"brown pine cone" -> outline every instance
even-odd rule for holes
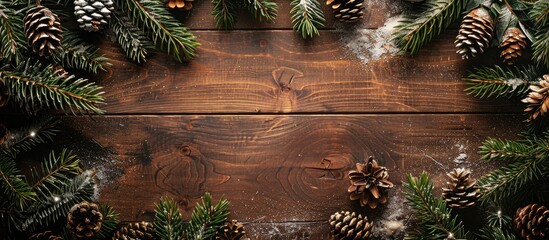
[[[224,226],[218,233],[216,237],[216,239],[221,240],[246,240],[249,238],[244,238],[244,237],[246,233],[244,229],[244,225],[237,222],[237,220],[233,220],[229,223],[224,225]]]
[[[377,161],[371,156],[366,164],[358,163],[356,165],[356,170],[351,170],[348,175],[351,183],[351,185],[348,189],[350,196],[350,200],[360,200],[361,207],[367,205],[371,208],[376,208],[380,204],[385,204],[388,200],[388,189],[393,187],[393,183],[388,180],[389,176],[386,168],[378,165]]]
[[[512,65],[520,57],[527,44],[526,37],[520,29],[515,27],[512,27],[507,29],[505,33],[502,41],[499,47],[501,51],[500,57],[502,57],[505,64]]]
[[[373,235],[373,230],[374,226],[371,220],[370,222],[367,217],[357,213],[353,212],[348,212],[341,211],[333,214],[330,218],[329,222],[332,233],[336,239],[341,240],[367,240],[372,239]]]
[[[326,3],[333,11],[335,18],[340,21],[347,22],[354,22],[360,20],[363,16],[364,4],[364,0],[327,0]]]
[[[549,87],[549,73],[548,75],[544,75],[537,85],[532,85],[528,88],[531,90],[527,98],[522,99],[522,102],[528,104],[524,111],[530,113],[528,121],[534,120],[540,115],[544,116],[549,109],[549,99],[547,98]]]
[[[156,239],[154,236],[154,231],[153,224],[148,222],[144,222],[137,223],[130,223],[125,226],[120,228],[113,236],[112,240],[152,240]]]
[[[8,101],[9,97],[9,93],[8,88],[6,85],[4,80],[0,78],[0,108],[6,105]]]
[[[102,213],[101,213],[97,204],[91,203],[85,201],[78,204],[75,204],[69,211],[67,218],[67,225],[68,229],[72,232],[75,238],[80,239],[85,239],[93,237],[100,229],[102,224],[103,218]]]
[[[28,10],[24,19],[24,32],[29,43],[32,48],[33,52],[37,52],[41,57],[49,54],[55,50],[56,48],[60,46],[62,39],[62,31],[59,17],[49,9],[40,5],[38,5]]]
[[[194,0],[168,0],[167,2],[167,6],[172,9],[178,8],[179,9],[190,10],[193,8],[193,4]]]
[[[516,212],[514,220],[514,225],[519,234],[523,239],[532,240],[543,240],[549,239],[549,210],[544,206],[536,204],[530,204],[522,208],[519,208]]]
[[[59,236],[55,235],[54,235],[52,231],[45,231],[45,232],[34,234],[30,236],[28,240],[63,240],[63,238]]]
[[[461,55],[463,59],[475,58],[478,55],[483,53],[485,49],[489,47],[490,43],[494,34],[494,25],[493,20],[489,12],[484,7],[479,7],[468,13],[464,18],[462,22],[455,42],[458,49],[457,53]]]
[[[450,177],[451,181],[447,183],[447,187],[443,189],[442,195],[448,206],[455,208],[465,208],[470,207],[476,205],[477,201],[479,197],[480,191],[476,184],[476,180],[470,177],[471,173],[469,169],[457,168],[451,172],[446,175]]]

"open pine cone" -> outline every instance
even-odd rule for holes
[[[38,5],[28,10],[24,18],[24,31],[29,44],[32,48],[32,50],[42,56],[48,55],[61,45],[62,38],[62,31],[59,17],[49,9],[40,5]]]
[[[488,48],[494,34],[494,25],[493,20],[489,12],[484,7],[479,7],[468,13],[464,18],[462,22],[455,42],[458,49],[457,53],[461,55],[463,59],[467,59],[476,57],[479,54],[483,53],[486,48]]]
[[[512,27],[507,29],[505,33],[502,41],[499,47],[501,51],[500,57],[502,57],[505,64],[512,65],[520,57],[527,44],[526,37],[520,29],[515,27]]]
[[[354,22],[360,20],[363,16],[364,4],[364,0],[327,0],[326,3],[333,11],[335,18],[340,21],[347,22]]]
[[[451,172],[446,175],[450,177],[451,181],[447,183],[447,187],[443,188],[443,192],[442,194],[443,198],[450,207],[455,208],[465,208],[470,207],[476,205],[477,201],[479,197],[480,191],[476,184],[476,180],[470,177],[471,173],[469,169],[457,168]]]
[[[536,204],[530,204],[522,208],[519,208],[516,212],[514,220],[514,225],[519,234],[523,239],[532,240],[543,240],[549,239],[549,210],[544,206]]]
[[[233,220],[229,223],[224,225],[224,227],[220,229],[216,237],[216,239],[221,240],[246,240],[249,239],[244,237],[246,233],[244,230],[244,225],[237,222],[237,220]]]
[[[67,225],[68,229],[72,232],[75,238],[80,239],[85,239],[93,237],[100,229],[102,224],[103,218],[102,213],[101,213],[97,204],[91,203],[85,201],[78,204],[75,204],[69,211],[67,218]]]
[[[341,240],[367,240],[372,239],[373,235],[373,230],[374,226],[371,220],[370,222],[367,217],[357,213],[353,212],[348,212],[341,211],[333,214],[330,218],[329,222],[332,233],[336,239]]]
[[[178,8],[179,9],[190,10],[193,8],[193,4],[194,0],[168,0],[167,2],[167,6],[172,9]]]
[[[45,231],[45,232],[34,234],[30,236],[28,240],[63,240],[63,238],[59,236],[55,235],[54,235],[52,231]]]
[[[540,115],[544,116],[549,109],[549,99],[547,98],[549,87],[549,74],[542,77],[544,78],[539,81],[538,85],[532,85],[528,88],[531,90],[527,98],[522,99],[522,102],[528,104],[524,111],[530,113],[530,118],[529,116],[528,122],[534,120]]]
[[[371,156],[365,164],[361,163],[356,163],[356,170],[351,170],[348,175],[351,183],[351,185],[348,189],[351,200],[360,200],[361,207],[367,205],[371,208],[376,208],[380,204],[385,204],[388,200],[388,189],[393,187],[393,183],[388,180],[389,176],[388,172],[386,168],[378,165],[377,161]]]
[[[139,223],[130,223],[125,226],[121,227],[113,236],[112,240],[152,240],[156,239],[154,236],[154,231],[153,224],[144,221]]]

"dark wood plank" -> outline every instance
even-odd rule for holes
[[[455,52],[453,31],[443,35],[415,58],[389,56],[364,64],[343,46],[340,40],[342,32],[323,31],[321,37],[305,43],[290,31],[249,31],[219,32],[206,31],[196,33],[202,43],[196,59],[185,65],[175,63],[169,56],[158,54],[143,65],[134,64],[128,61],[116,44],[104,43],[103,52],[113,58],[114,65],[108,73],[100,76],[99,83],[105,87],[107,103],[106,110],[111,114],[188,113],[343,113],[412,112],[520,112],[522,107],[517,100],[479,100],[464,93],[466,85],[461,79],[466,73],[466,63]]]
[[[521,125],[522,115],[455,115],[451,114],[421,115],[390,115],[311,115],[211,116],[203,115],[181,116],[137,116],[65,117],[61,127],[64,131],[56,142],[56,147],[68,147],[80,154],[85,166],[99,169],[98,176],[102,183],[100,201],[111,203],[121,214],[122,221],[152,220],[154,204],[163,196],[170,196],[178,201],[187,218],[203,192],[209,191],[217,198],[223,195],[231,201],[231,217],[247,222],[293,222],[326,220],[334,211],[357,209],[347,198],[346,188],[349,184],[345,174],[357,163],[372,155],[390,170],[391,180],[398,186],[389,193],[392,197],[388,208],[368,213],[383,218],[402,208],[402,197],[400,184],[406,173],[418,174],[424,170],[432,173],[437,187],[443,186],[445,171],[458,166],[471,167],[476,177],[492,168],[478,162],[476,153],[479,145],[487,137],[513,137]],[[509,131],[494,131],[505,128]]]

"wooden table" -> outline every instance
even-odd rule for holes
[[[179,203],[186,219],[203,193],[209,191],[217,198],[223,195],[231,201],[231,218],[247,223],[246,228],[253,239],[329,239],[329,229],[326,221],[335,211],[361,209],[348,200],[346,189],[349,183],[346,174],[354,165],[372,155],[390,170],[391,179],[397,186],[390,191],[391,201],[388,207],[366,212],[375,220],[406,220],[401,183],[407,173],[419,174],[423,170],[430,172],[438,188],[446,181],[444,173],[457,166],[471,167],[476,178],[491,168],[478,161],[477,148],[486,137],[514,137],[521,125],[520,104],[515,100],[479,100],[464,93],[466,85],[462,80],[468,66],[479,62],[462,61],[455,51],[453,41],[457,31],[450,29],[415,57],[387,56],[364,64],[340,41],[350,30],[342,31],[330,15],[320,37],[305,42],[291,30],[289,0],[279,1],[279,15],[275,24],[261,24],[251,21],[249,17],[241,17],[234,31],[215,31],[210,2],[198,2],[186,21],[202,44],[196,59],[186,64],[176,64],[169,56],[157,53],[144,64],[132,64],[116,44],[105,41],[101,51],[112,58],[113,67],[96,79],[106,92],[106,116],[64,116],[61,124],[63,144],[76,150],[87,167],[97,167],[101,181],[100,201],[110,203],[118,210],[123,221],[152,220],[154,204],[163,196],[172,197]],[[364,19],[357,28],[376,30],[395,12],[393,5],[402,1],[369,1]]]

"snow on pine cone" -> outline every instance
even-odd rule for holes
[[[545,206],[537,204],[530,204],[522,208],[517,209],[514,220],[513,219],[514,226],[518,233],[523,239],[532,240],[536,240],[549,239],[549,210]]]
[[[544,75],[537,85],[533,85],[529,86],[530,92],[528,96],[521,101],[528,104],[524,111],[530,113],[528,120],[529,121],[535,120],[539,115],[544,116],[549,110],[549,100],[548,96],[549,86],[549,75]]]
[[[333,214],[330,218],[329,222],[332,234],[334,235],[335,239],[342,240],[367,240],[372,239],[373,235],[373,230],[374,226],[372,222],[368,220],[367,216],[363,216],[354,212],[345,211],[341,211]]]
[[[74,13],[77,18],[80,28],[90,32],[99,30],[105,28],[109,21],[111,17],[111,13],[114,11],[113,4],[113,0],[74,0],[75,9]]]
[[[117,230],[111,240],[155,240],[153,224],[148,222],[143,222],[138,223],[130,223],[125,226],[121,227],[118,231]]]
[[[333,11],[335,18],[340,21],[347,22],[354,22],[360,20],[363,16],[364,4],[364,0],[327,0],[326,3]]]
[[[42,56],[48,55],[61,45],[62,38],[62,31],[59,17],[48,8],[40,5],[38,5],[28,10],[24,18],[24,31],[29,44],[32,48],[32,50]]]
[[[464,18],[462,22],[455,42],[458,49],[456,52],[462,56],[462,59],[467,59],[476,57],[478,55],[483,53],[487,47],[489,47],[491,41],[494,34],[494,25],[493,20],[489,12],[484,7],[479,7],[468,13]]]
[[[515,63],[518,58],[522,56],[522,52],[523,52],[527,44],[526,37],[520,29],[515,27],[512,27],[507,29],[505,33],[502,41],[499,47],[501,51],[500,57],[502,57],[505,64],[511,65]]]
[[[452,180],[447,183],[447,187],[443,189],[442,195],[448,206],[455,208],[465,208],[475,206],[479,197],[480,191],[476,184],[476,180],[470,177],[471,173],[470,170],[462,168],[456,168],[451,172],[446,175]]]

